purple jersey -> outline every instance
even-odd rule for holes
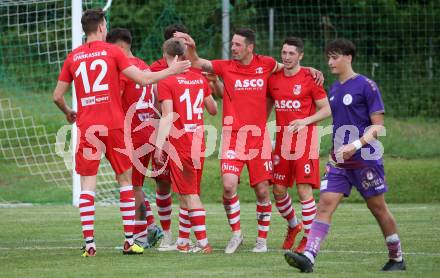
[[[367,127],[372,125],[370,118],[371,114],[376,113],[384,113],[384,106],[380,92],[375,82],[362,75],[356,75],[342,84],[338,81],[334,82],[329,91],[329,99],[332,112],[333,122],[333,142],[332,158],[336,161],[334,151],[343,145],[348,144],[362,137]],[[370,144],[366,145],[355,153],[352,158],[341,163],[338,162],[338,167],[345,168],[357,168],[364,167],[368,165],[382,165],[382,152],[380,142],[374,141]]]

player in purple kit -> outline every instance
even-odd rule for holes
[[[338,39],[329,43],[325,50],[331,72],[337,75],[339,79],[330,87],[329,96],[333,119],[333,144],[327,174],[328,179],[326,184],[321,185],[320,199],[317,214],[313,222],[304,253],[285,252],[285,258],[288,264],[299,269],[303,272],[312,272],[316,257],[321,245],[329,231],[332,216],[338,205],[344,196],[349,196],[352,186],[355,186],[365,200],[368,207],[376,219],[383,233],[389,253],[389,261],[383,266],[382,271],[388,271],[405,270],[406,268],[402,253],[396,222],[388,208],[383,195],[387,190],[384,173],[381,145],[375,138],[384,130],[384,106],[379,89],[373,81],[362,75],[355,73],[352,68],[352,64],[356,51],[354,44],[350,41],[343,39]]]

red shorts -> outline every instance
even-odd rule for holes
[[[202,175],[204,161],[204,157],[200,157],[200,164],[195,166],[190,154],[185,154],[179,153],[180,163],[181,161],[181,167],[179,167],[179,163],[170,159],[169,162],[171,172],[171,176],[172,188],[175,193],[180,194],[195,194],[200,195],[200,187]]]
[[[117,175],[121,174],[131,168],[131,162],[128,156],[116,150],[117,149],[126,149],[123,129],[115,129],[111,130],[106,130],[101,132],[97,131],[85,134],[81,132],[75,156],[75,168],[77,173],[82,176],[93,176],[97,175],[102,154],[104,152],[113,169]]]
[[[131,137],[133,145],[134,151],[140,153],[140,154],[145,153],[143,156],[138,156],[134,154],[132,160],[133,171],[132,172],[132,182],[133,186],[143,186],[143,185],[148,168],[149,162],[152,157],[153,152],[155,147],[148,143],[147,143],[152,131],[146,129],[139,131],[131,133]]]
[[[293,183],[300,184],[307,184],[311,185],[313,189],[320,189],[320,183],[319,159],[311,159],[308,155],[304,155],[300,158],[295,160],[288,160],[284,158],[277,152],[273,156],[273,170],[274,184],[280,185],[288,187],[292,187]]]
[[[224,148],[222,152],[221,165],[221,174],[236,174],[239,178],[245,163],[248,169],[250,184],[252,187],[259,183],[267,180],[272,183],[272,172],[271,143],[267,136],[266,140],[262,137],[248,137],[246,141],[239,142],[236,135],[232,134],[229,146],[223,146]],[[257,154],[255,156],[251,153]],[[250,155],[247,158],[246,155]]]
[[[265,181],[272,182],[272,161],[269,159],[257,159],[257,158],[250,160],[235,160],[221,159],[221,175],[228,174],[234,174],[240,177],[243,168],[246,163],[246,167],[247,166],[249,174],[249,179],[251,187],[253,187],[259,183]]]

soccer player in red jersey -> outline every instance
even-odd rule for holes
[[[170,167],[173,191],[179,194],[180,208],[189,212],[186,221],[188,225],[186,234],[180,234],[175,248],[182,252],[194,252],[211,253],[212,249],[206,236],[205,213],[200,197],[200,186],[204,161],[205,144],[204,140],[203,111],[204,107],[212,115],[217,114],[217,105],[211,94],[208,82],[199,74],[192,71],[162,79],[158,84],[158,94],[162,112],[156,144],[157,150],[155,154],[155,159],[159,165],[164,163],[163,153],[168,152],[168,163]],[[164,57],[169,65],[175,55],[182,58],[186,47],[181,40],[173,38],[166,41],[163,47]],[[190,250],[189,237],[190,228],[194,231],[197,242],[196,246]],[[168,144],[164,143],[169,136]]]
[[[288,223],[287,233],[282,248],[289,251],[294,245],[297,234],[304,228],[304,236],[295,252],[303,252],[313,219],[316,214],[316,207],[312,189],[319,189],[320,185],[319,156],[319,150],[318,133],[316,127],[316,123],[330,116],[331,112],[326,93],[322,86],[316,85],[310,71],[300,66],[300,62],[304,54],[304,45],[302,39],[290,37],[284,41],[281,53],[282,62],[284,66],[284,70],[274,73],[268,80],[268,91],[271,98],[271,106],[275,105],[277,132],[275,149],[273,155],[273,172],[274,178],[273,193],[277,208],[282,216]],[[287,190],[295,181],[302,208],[302,223],[297,220],[291,198]]]
[[[170,192],[171,190],[171,185],[170,172],[168,164],[160,167],[153,161],[152,163],[154,171],[159,174],[155,177],[156,183],[156,202],[158,209],[160,221],[164,234],[163,238],[158,249],[160,251],[168,251],[175,250],[176,246],[173,241],[172,237],[171,228],[172,200]],[[210,74],[205,75],[214,95],[220,95],[223,89],[223,84],[216,75]],[[184,25],[178,24],[173,24],[166,27],[163,34],[165,41],[173,37],[175,32],[182,32],[187,34],[188,30]],[[188,211],[180,207],[179,216],[179,234],[182,235],[186,234],[187,226],[188,225],[180,221],[188,218]],[[163,57],[162,58],[152,63],[150,68],[154,72],[168,68],[167,60]],[[191,67],[190,70],[199,74],[203,74],[200,69]],[[163,171],[159,171],[160,168],[163,168]]]
[[[240,205],[237,190],[241,171],[245,164],[248,169],[251,187],[255,190],[257,202],[256,208],[258,227],[258,235],[253,252],[267,252],[267,246],[266,242],[270,223],[271,211],[271,205],[268,187],[272,177],[271,143],[266,129],[267,113],[267,82],[270,75],[274,72],[282,68],[282,64],[278,64],[273,58],[254,53],[255,43],[255,34],[253,30],[247,29],[237,29],[234,34],[231,45],[232,60],[216,60],[210,61],[197,57],[194,40],[187,34],[177,32],[175,36],[184,39],[188,47],[187,56],[192,62],[193,67],[200,68],[204,71],[217,74],[223,79],[224,85],[221,166],[223,185],[223,203],[233,235],[225,249],[225,253],[234,253],[242,243],[243,239],[240,224]]]
[[[142,189],[148,165],[154,149],[153,145],[154,141],[152,137],[159,118],[155,105],[157,98],[156,89],[155,85],[140,86],[121,73],[120,76],[120,83],[122,99],[122,107],[126,116],[126,124],[129,125],[134,154],[132,157],[132,180],[135,197],[136,210],[134,232],[133,236],[136,243],[145,248],[149,248],[155,245],[163,235],[162,231],[155,223],[154,216],[149,202]],[[132,38],[130,31],[123,28],[113,28],[107,35],[106,41],[120,47],[134,65],[143,71],[149,71],[149,67],[144,61],[139,58],[134,56],[131,50]],[[144,122],[145,127],[140,128]]]
[[[223,83],[219,80],[218,76],[214,74],[201,71],[199,68],[191,67],[190,70],[203,74],[205,78],[207,78],[209,82],[209,85],[214,95],[221,96],[223,95]],[[173,24],[166,27],[164,31],[164,39],[167,40],[173,37],[176,32],[180,32],[182,33],[189,34],[188,29],[184,25],[178,24]],[[165,69],[167,66],[166,60],[162,56],[162,58],[156,61],[151,64],[151,71],[159,71]]]
[[[86,10],[81,19],[82,26],[87,38],[86,43],[75,49],[67,56],[57,82],[53,95],[54,102],[65,114],[68,122],[72,123],[76,121],[78,128],[78,143],[75,154],[76,170],[81,178],[80,211],[83,234],[86,244],[83,256],[94,256],[96,252],[96,247],[94,239],[94,220],[95,208],[94,204],[96,185],[96,177],[102,152],[104,152],[116,174],[116,179],[120,186],[120,209],[123,219],[125,238],[123,254],[141,254],[144,249],[133,242],[133,235],[135,208],[131,177],[131,163],[129,157],[117,150],[125,149],[123,126],[124,122],[124,115],[121,104],[119,77],[120,72],[141,85],[151,84],[170,75],[185,71],[191,64],[187,61],[176,62],[169,68],[159,73],[143,72],[133,66],[125,55],[118,47],[105,42],[107,31],[105,15],[101,9]],[[66,104],[64,96],[73,80],[74,81],[77,100],[78,112],[73,110]]]

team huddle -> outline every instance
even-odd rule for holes
[[[268,251],[267,243],[272,207],[270,193],[271,187],[277,210],[286,221],[287,231],[282,247],[288,264],[305,272],[311,272],[321,245],[329,231],[332,215],[343,197],[349,195],[353,185],[360,192],[383,232],[389,253],[389,260],[381,270],[405,270],[396,223],[384,200],[387,189],[379,142],[375,139],[383,129],[384,107],[379,89],[373,81],[353,71],[351,65],[357,49],[349,40],[339,39],[330,42],[325,49],[331,72],[339,78],[330,88],[328,97],[322,85],[323,77],[319,71],[299,65],[305,53],[302,39],[290,37],[283,41],[280,64],[274,58],[255,54],[256,39],[254,31],[245,28],[236,30],[231,39],[231,60],[207,60],[198,56],[195,41],[183,25],[171,25],[165,29],[162,58],[150,66],[131,52],[132,37],[128,29],[116,28],[108,32],[104,12],[98,8],[83,13],[81,21],[87,40],[67,56],[54,91],[54,102],[65,114],[68,122],[77,124],[78,138],[75,155],[75,170],[81,176],[80,217],[85,244],[82,257],[95,256],[97,250],[94,233],[96,177],[102,153],[106,156],[114,171],[120,188],[120,208],[125,236],[123,254],[140,254],[159,243],[158,250],[209,254],[214,250],[208,240],[206,225],[206,213],[200,197],[204,160],[207,155],[203,117],[205,111],[214,117],[218,111],[213,95],[222,99],[223,107],[220,156],[220,166],[223,188],[223,204],[232,235],[224,251],[228,254],[235,253],[243,243],[240,216],[240,201],[237,191],[243,166],[247,167],[250,185],[256,196],[257,235],[253,252],[263,253]],[[333,116],[333,146],[326,169],[325,181],[320,181],[318,121]],[[156,185],[156,201],[160,225],[156,224],[149,202],[142,189],[146,175],[155,179]],[[179,195],[179,233],[175,242],[171,233],[172,191]],[[302,220],[297,218],[288,189],[295,184],[300,199]],[[66,105],[64,96],[73,80],[76,92],[77,112]],[[276,125],[275,146],[271,141],[266,120],[275,109]],[[313,194],[313,189],[320,189],[320,199],[317,207]],[[191,230],[196,238],[195,245],[190,240]],[[295,246],[296,238],[303,230],[303,236]]]

